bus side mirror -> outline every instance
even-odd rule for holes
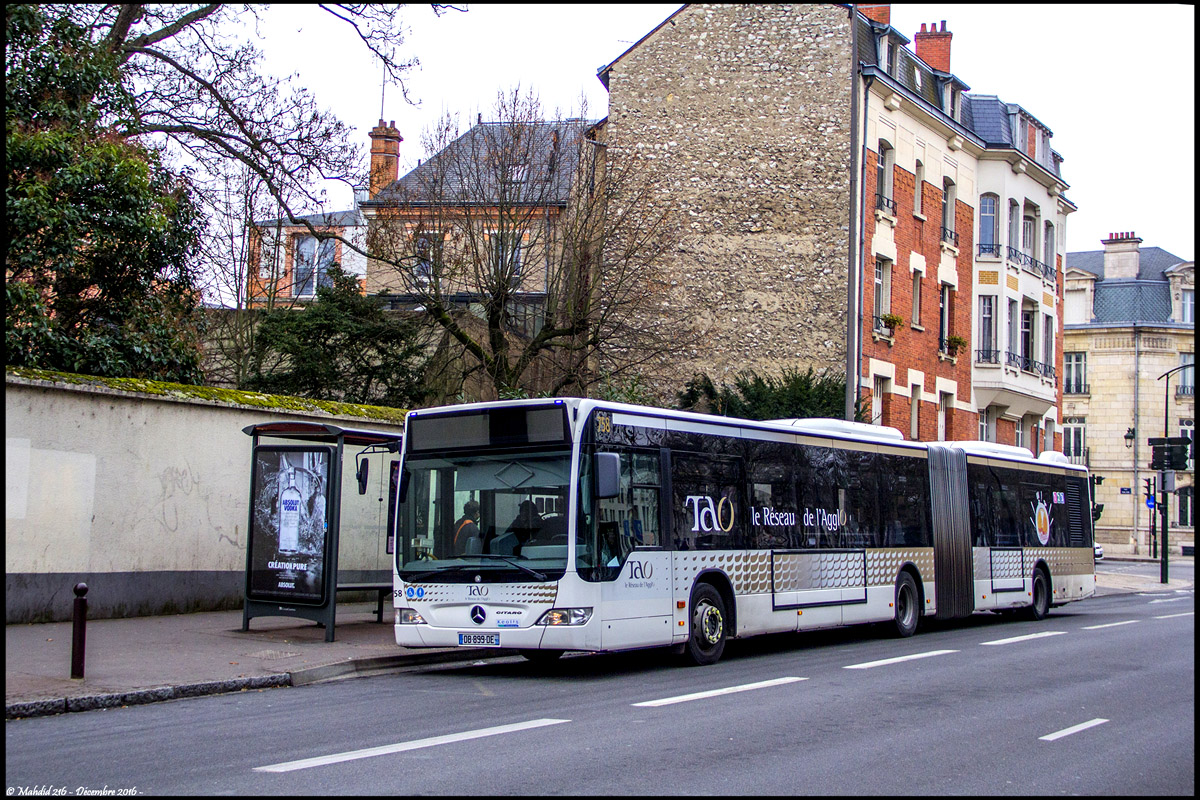
[[[620,492],[620,456],[616,453],[595,453],[596,497],[600,499],[617,497]]]
[[[358,491],[360,495],[366,494],[369,470],[369,461],[364,458],[358,462],[356,473],[356,477],[358,485]]]

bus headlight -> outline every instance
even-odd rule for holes
[[[550,609],[534,624],[543,626],[558,625],[583,625],[587,623],[592,615],[594,609],[589,608],[572,608]]]
[[[423,617],[415,610],[411,608],[400,608],[396,610],[396,624],[425,624]]]

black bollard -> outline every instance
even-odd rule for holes
[[[84,675],[85,645],[87,609],[86,595],[89,587],[84,583],[79,583],[74,588],[75,597],[73,611],[73,629],[71,663],[71,679],[82,679]]]

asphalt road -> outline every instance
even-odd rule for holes
[[[400,674],[6,723],[6,781],[10,796],[31,789],[103,789],[159,794],[1083,794],[1194,794],[1194,593],[1189,590],[1100,596],[1055,611],[1042,622],[1017,622],[983,614],[949,624],[931,624],[910,640],[892,640],[874,627],[766,637],[731,643],[722,662],[707,668],[681,667],[663,651],[569,657],[546,667],[513,660],[413,668]]]

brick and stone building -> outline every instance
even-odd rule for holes
[[[1061,256],[1070,204],[1047,127],[1019,106],[968,93],[969,87],[951,72],[951,35],[943,22],[917,31],[914,42],[890,25],[890,5],[848,6],[815,4],[788,6],[685,5],[599,73],[609,92],[609,159],[630,151],[642,154],[660,185],[661,202],[674,211],[682,245],[673,255],[674,291],[660,324],[707,330],[707,346],[679,353],[677,384],[700,371],[720,381],[743,369],[774,374],[787,367],[857,375],[850,388],[872,422],[896,427],[913,439],[983,439],[1039,449],[1056,447],[1061,356]],[[1002,247],[1000,227],[1014,221],[1018,235]]]
[[[1195,363],[1194,264],[1158,247],[1141,248],[1142,240],[1132,232],[1117,232],[1102,241],[1103,249],[1066,254],[1063,411],[1064,452],[1075,462],[1085,464],[1105,481],[1097,487],[1095,501],[1105,506],[1096,528],[1098,541],[1132,546],[1135,552],[1150,554],[1150,515],[1145,502],[1145,480],[1157,481],[1157,473],[1150,471],[1149,437],[1194,436],[1194,367],[1170,375],[1170,385],[1160,377],[1174,368]],[[1177,553],[1181,542],[1194,541],[1194,469],[1176,473],[1176,493],[1169,502],[1170,546]]]

